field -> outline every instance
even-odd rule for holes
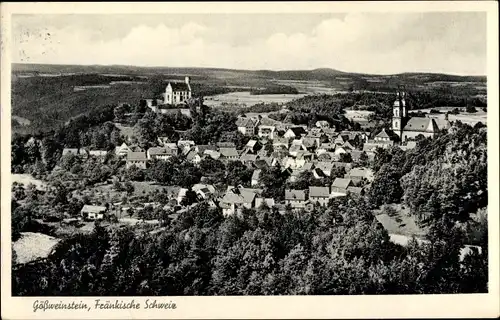
[[[56,244],[61,240],[41,233],[23,232],[20,239],[19,239],[13,243],[13,249],[16,253],[17,257],[16,262],[19,263],[26,263],[38,259],[47,257]]]
[[[45,190],[46,186],[46,183],[40,180],[33,178],[31,175],[27,174],[11,174],[12,182],[16,182],[22,184],[26,186],[30,184],[34,184],[38,190]]]
[[[477,108],[477,113],[469,113],[462,111],[458,115],[450,114],[448,115],[449,121],[454,121],[459,120],[464,123],[471,125],[475,125],[476,123],[481,122],[487,125],[487,113]],[[434,108],[444,113],[450,111],[455,108],[445,107],[438,108]],[[444,119],[445,115],[443,114],[433,114],[429,117]],[[429,113],[431,109],[420,109],[411,111],[420,111],[424,113]]]
[[[274,103],[283,104],[292,100],[300,98],[306,95],[304,94],[274,94],[252,95],[248,92],[230,92],[232,93],[223,94],[205,98],[205,104],[209,106],[216,107],[224,106],[224,104],[229,104],[234,106],[245,107],[251,106],[260,103]]]

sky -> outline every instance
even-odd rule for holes
[[[174,67],[209,67],[260,70],[306,70],[320,68],[331,68],[343,71],[378,74],[391,74],[405,72],[430,72],[469,75],[486,75],[486,14],[481,12],[405,13],[385,13],[263,14],[163,14],[148,15],[142,14],[12,15],[13,44],[12,61],[22,63],[128,65]]]

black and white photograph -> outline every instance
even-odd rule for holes
[[[498,134],[497,104],[491,105],[488,74],[495,72],[488,63],[488,15],[486,11],[347,11],[246,13],[142,12],[139,6],[135,13],[13,13],[9,19],[9,113],[2,103],[2,134],[9,121],[10,146],[2,144],[2,188],[7,185],[11,199],[2,199],[2,231],[2,246],[10,246],[9,294],[14,298],[45,297],[48,304],[33,305],[34,312],[58,303],[62,298],[98,297],[88,308],[121,309],[128,301],[108,297],[152,297],[140,308],[175,309],[175,302],[161,297],[221,296],[302,296],[498,294],[498,283],[490,281],[489,257],[498,256],[498,247],[491,247],[490,237],[498,238],[498,226],[487,228],[492,214],[498,223],[498,195],[489,196],[491,162],[490,129]]]

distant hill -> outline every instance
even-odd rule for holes
[[[166,74],[173,75],[177,74],[188,75],[194,75],[204,77],[229,78],[234,77],[249,76],[257,78],[261,78],[285,80],[313,80],[324,81],[333,80],[339,77],[386,79],[390,78],[409,79],[418,79],[424,81],[459,81],[486,82],[486,76],[463,76],[434,73],[405,73],[389,75],[380,75],[353,73],[346,72],[328,68],[322,68],[310,70],[286,70],[282,71],[262,70],[247,70],[216,68],[206,68],[152,67],[145,67],[114,65],[62,65],[40,64],[23,64],[15,63],[11,65],[13,74],[28,73],[53,74],[71,74],[96,73],[118,75],[141,75],[148,76],[162,74]]]
[[[86,111],[90,107],[98,107],[110,104],[127,103],[138,104],[140,99],[159,97],[165,86],[167,81],[182,81],[186,75],[191,77],[195,94],[207,96],[235,91],[246,91],[275,94],[297,91],[312,94],[309,88],[318,84],[333,91],[361,91],[394,92],[399,85],[405,85],[409,90],[418,91],[432,90],[447,95],[453,95],[457,97],[472,97],[486,94],[486,76],[461,76],[426,73],[405,73],[393,75],[375,75],[352,73],[326,68],[310,70],[285,70],[281,71],[263,70],[245,70],[214,68],[190,68],[144,67],[113,65],[108,66],[96,65],[84,66],[78,65],[12,64],[12,114],[28,120],[28,126],[15,121],[12,129],[22,132],[32,130],[49,130],[62,124],[71,118]]]

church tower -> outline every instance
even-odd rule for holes
[[[405,97],[406,99],[406,94],[403,87],[399,87],[398,90],[396,100],[394,101],[393,108],[392,130],[396,133],[401,140],[404,127],[408,120]]]

